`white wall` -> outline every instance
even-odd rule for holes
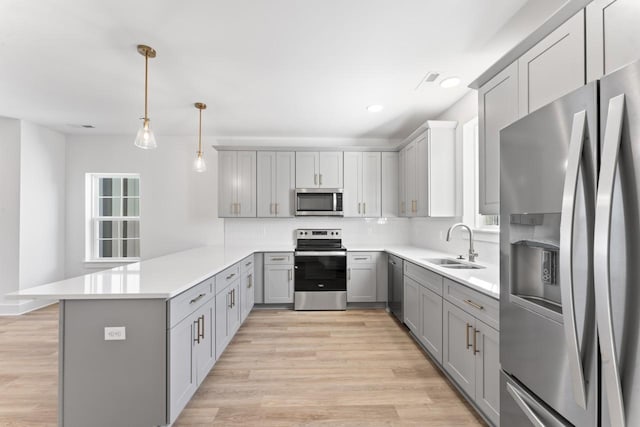
[[[358,247],[379,248],[395,245],[409,245],[409,220],[405,218],[379,218],[373,219],[351,218],[310,218],[262,218],[258,219],[240,218],[230,218],[225,220],[225,246],[231,247],[255,246],[268,248],[283,245],[295,246],[295,230],[299,228],[337,228],[342,229],[344,246],[348,249],[353,249]]]
[[[133,146],[133,134],[125,136],[69,136],[67,140],[67,233],[66,268],[68,278],[96,270],[84,264],[85,252],[85,173],[139,173],[141,177],[141,257],[145,259],[204,245],[223,245],[224,225],[223,220],[217,218],[217,152],[204,144],[205,158],[209,169],[203,173],[193,172],[192,165],[195,155],[197,138],[193,136],[187,137],[172,137],[157,135],[158,148],[152,151],[142,150]]]
[[[19,263],[20,195],[20,121],[15,119],[0,118],[0,229],[0,313],[6,313],[13,312],[18,303],[14,300],[4,300],[3,295],[10,292],[17,291],[19,286]]]
[[[22,120],[21,127],[20,191],[20,278],[19,287],[22,289],[63,279],[65,274],[65,144],[65,135]]]
[[[478,115],[478,107],[477,92],[472,90],[434,120],[454,120],[458,122],[458,126],[456,130],[456,172],[457,216],[453,218],[419,218],[411,219],[410,230],[410,241],[412,245],[440,250],[448,253],[461,254],[467,254],[469,245],[468,239],[464,235],[465,231],[457,231],[450,242],[446,242],[446,233],[449,227],[457,222],[461,222],[463,197],[462,161],[463,125]],[[499,263],[499,244],[486,240],[497,240],[495,236],[478,234],[476,241],[476,250],[479,254],[478,260],[494,264]]]

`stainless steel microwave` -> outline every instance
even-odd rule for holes
[[[295,189],[295,202],[296,216],[343,216],[343,189]]]

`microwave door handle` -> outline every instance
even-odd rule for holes
[[[570,139],[566,173],[564,185],[560,226],[560,281],[563,319],[570,371],[572,380],[573,395],[576,402],[582,409],[586,409],[587,403],[585,380],[577,329],[573,279],[573,235],[576,195],[578,188],[580,166],[584,147],[586,124],[586,111],[582,110],[574,115]],[[584,180],[588,179],[584,173]]]
[[[335,192],[332,193],[333,199],[333,212],[336,212],[337,210],[337,193]]]
[[[625,412],[615,340],[615,333],[613,324],[609,259],[610,255],[610,231],[612,216],[612,204],[614,185],[619,153],[624,113],[624,93],[613,98],[609,101],[607,121],[605,127],[598,189],[596,203],[594,242],[594,275],[597,323],[600,337],[600,344],[603,374],[608,403],[610,421],[612,426],[625,426]]]

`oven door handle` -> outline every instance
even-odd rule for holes
[[[293,254],[296,256],[337,256],[346,257],[346,251],[297,251]]]

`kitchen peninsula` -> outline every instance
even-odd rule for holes
[[[202,247],[28,289],[13,294],[12,298],[60,300],[59,402],[59,424],[67,426],[96,425],[166,425],[174,422],[250,311],[255,287],[254,255],[264,252],[291,252],[293,247],[227,249],[220,247]],[[356,248],[362,250],[386,252],[398,256],[415,265],[427,268],[492,299],[498,299],[497,266],[487,266],[483,269],[450,271],[425,261],[444,254],[412,246],[388,248]]]

